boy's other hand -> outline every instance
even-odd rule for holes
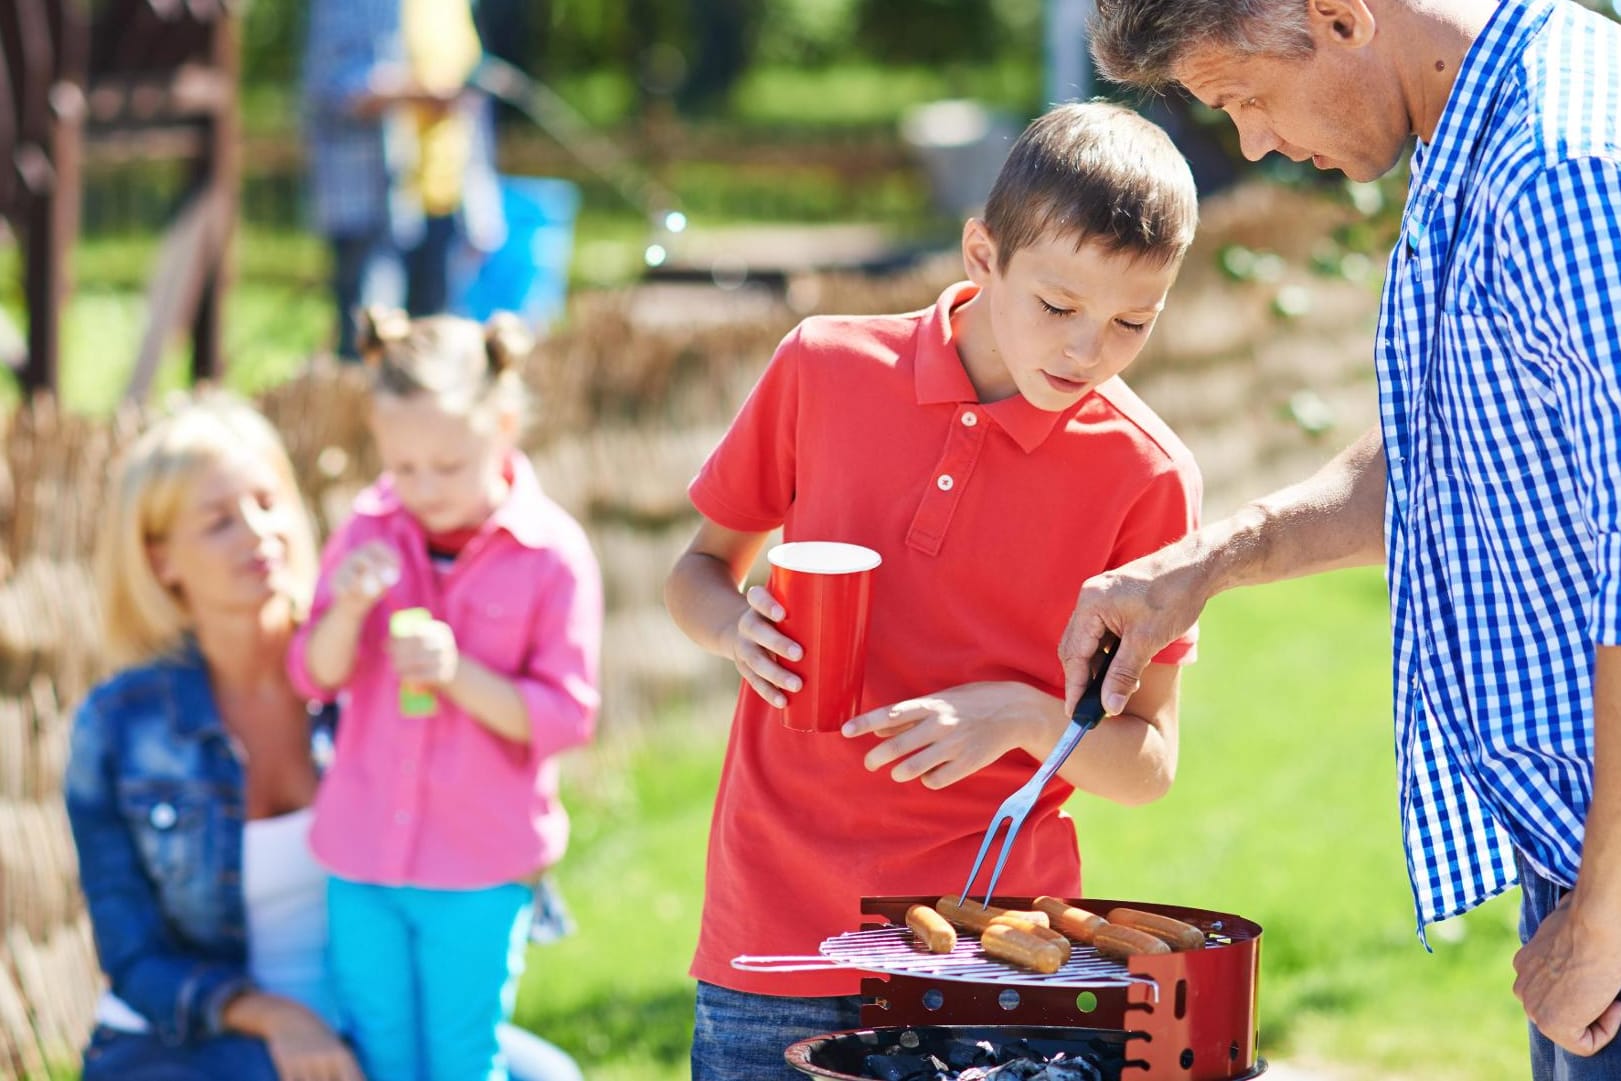
[[[365,615],[391,586],[400,580],[400,562],[398,554],[392,547],[380,541],[372,541],[353,550],[341,561],[332,576],[332,591],[334,604],[357,616]]]
[[[753,586],[744,594],[748,607],[739,619],[732,635],[731,654],[741,676],[766,701],[779,709],[786,705],[786,694],[800,690],[803,684],[800,678],[778,662],[781,657],[794,662],[803,658],[803,649],[779,630],[775,624],[786,614],[782,606],[763,586]]]
[[[882,740],[865,755],[864,765],[873,772],[895,763],[890,776],[899,783],[920,780],[927,788],[940,789],[968,777],[1024,743],[1022,725],[1039,712],[1040,704],[1030,696],[1052,701],[1036,689],[1018,682],[982,682],[960,685],[930,696],[911,699],[862,714],[846,722],[840,731],[848,738],[874,734]]]

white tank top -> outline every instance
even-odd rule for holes
[[[246,918],[250,977],[261,990],[296,1000],[318,1013],[335,1031],[344,1031],[335,995],[329,981],[325,953],[328,934],[325,870],[315,861],[307,840],[314,812],[308,808],[275,817],[247,822],[244,827],[242,880]],[[99,1000],[95,1020],[119,1031],[146,1032],[149,1027],[145,1019],[109,991]]]

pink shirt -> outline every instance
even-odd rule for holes
[[[373,609],[362,626],[353,673],[343,689],[335,758],[318,792],[311,842],[318,859],[335,875],[363,882],[441,888],[478,888],[519,880],[558,861],[567,845],[568,820],[557,794],[556,755],[591,738],[599,699],[597,677],[602,625],[602,587],[596,560],[580,524],[544,494],[527,460],[514,453],[510,494],[445,573],[430,565],[423,529],[399,503],[387,474],[357,497],[352,517],[326,544],[311,618],[292,643],[287,664],[296,687],[310,697],[332,697],[315,683],[306,665],[310,630],[331,604],[330,574],[349,551],[380,539],[398,551],[402,575]],[[450,625],[462,654],[513,680],[528,705],[532,733],[528,745],[501,738],[440,694],[435,714],[405,718],[399,711],[400,686],[386,655],[389,615],[416,605]]]

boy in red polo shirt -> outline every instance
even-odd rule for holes
[[[1185,446],[1117,377],[1141,351],[1193,236],[1198,210],[1190,170],[1163,131],[1125,108],[1093,102],[1059,106],[1032,123],[1010,151],[982,217],[965,223],[961,247],[969,281],[950,286],[931,309],[896,316],[808,318],[789,334],[689,491],[704,520],[665,586],[672,617],[701,647],[734,660],[743,678],[713,818],[701,932],[692,972],[699,982],[692,1065],[694,1081],[790,1081],[783,1049],[804,1036],[859,1026],[858,975],[848,970],[766,974],[733,970],[734,955],[814,954],[823,938],[859,927],[862,895],[941,894],[959,890],[993,811],[1030,776],[1067,724],[1056,647],[1078,588],[1087,577],[1162,547],[1197,526],[1201,479]],[[777,527],[786,540],[838,540],[865,545],[883,556],[873,584],[862,713],[833,735],[785,729],[778,708],[799,684],[778,659],[799,660],[800,649],[776,628],[782,606],[760,585],[740,593],[746,574]],[[1126,709],[1091,732],[1031,811],[999,881],[1002,893],[1078,895],[1082,883],[1075,829],[1060,807],[1075,788],[1123,803],[1145,803],[1165,793],[1176,769],[1178,666],[1193,658],[1192,634],[1161,652]]]

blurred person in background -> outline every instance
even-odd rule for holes
[[[1119,636],[1104,699],[1120,709],[1154,652],[1192,625],[1209,598],[1225,589],[1384,560],[1391,589],[1400,813],[1420,931],[1522,885],[1521,941],[1514,987],[1530,1022],[1534,1079],[1621,1078],[1621,922],[1621,591],[1621,311],[1614,274],[1621,261],[1621,27],[1566,0],[1099,0],[1092,31],[1098,65],[1113,80],[1151,88],[1177,84],[1233,121],[1248,158],[1275,152],[1368,182],[1392,170],[1417,136],[1401,236],[1388,267],[1376,347],[1381,424],[1309,480],[1260,499],[1158,552],[1100,575],[1084,585],[1060,648],[1071,703],[1081,691],[1092,655],[1106,639]]]
[[[303,109],[310,196],[316,227],[330,245],[338,337],[336,351],[341,360],[357,360],[354,337],[358,309],[369,303],[403,307],[414,317],[445,312],[451,303],[450,261],[459,238],[478,251],[493,251],[504,241],[505,228],[494,168],[493,125],[489,99],[466,85],[484,54],[469,0],[311,0],[303,65]]]
[[[101,999],[83,1065],[83,1081],[359,1081],[362,1075],[345,1040],[348,1028],[327,969],[326,876],[308,847],[311,810],[336,711],[307,706],[285,673],[285,649],[308,608],[316,567],[315,542],[281,440],[260,414],[232,398],[197,399],[154,424],[122,458],[111,488],[106,528],[97,536],[96,579],[109,656],[122,667],[92,690],[76,715],[64,791],[93,933],[110,989]],[[569,1056],[527,1032],[506,1025],[500,1037],[514,1077],[538,1081],[580,1081]]]

